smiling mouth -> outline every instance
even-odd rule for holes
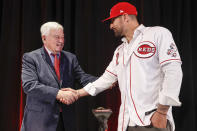
[[[56,44],[56,46],[60,47],[64,46],[64,44]]]

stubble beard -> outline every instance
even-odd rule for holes
[[[122,36],[122,31],[118,30],[120,31],[116,30],[116,32],[114,29],[114,33],[115,37],[122,37],[123,35]]]

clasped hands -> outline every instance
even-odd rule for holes
[[[78,91],[70,88],[63,88],[60,90],[59,91],[57,95],[57,100],[58,100],[63,103],[69,105],[73,103],[78,100],[79,96]]]
[[[82,89],[76,90],[69,88],[63,88],[60,90],[59,91],[57,95],[57,100],[58,100],[63,103],[69,105],[73,103],[79,99],[79,98],[84,96],[89,95],[86,91]],[[110,89],[114,88],[114,87],[118,86],[118,82],[117,81],[113,83],[109,88]]]

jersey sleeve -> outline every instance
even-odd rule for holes
[[[101,77],[100,77],[95,81],[86,85],[84,88],[85,91],[89,93],[88,94],[92,95],[93,96],[97,95],[99,93],[109,88],[113,83],[117,81],[116,65],[115,63],[116,61],[115,55],[114,55],[112,60]]]
[[[179,100],[179,95],[181,87],[182,79],[183,75],[181,67],[181,64],[178,62],[173,62],[166,64],[161,68],[163,73],[165,74],[164,77],[163,83],[162,84],[162,88],[159,93],[159,103],[163,105],[178,106],[182,105],[181,104],[181,102]]]
[[[181,59],[177,48],[172,36],[171,32],[167,29],[162,27],[159,28],[159,33],[156,34],[157,36],[158,53],[159,57],[159,61],[162,67],[165,64],[175,61],[176,61],[181,63]]]
[[[159,103],[163,105],[178,106],[182,105],[181,104],[181,102],[179,100],[179,96],[182,80],[182,75],[183,77],[181,66],[182,63],[181,60],[178,50],[174,41],[171,33],[168,29],[161,27],[159,27],[159,31],[157,34],[157,41],[159,61],[161,66],[161,69],[164,74],[164,79],[162,83],[162,88],[159,93]]]

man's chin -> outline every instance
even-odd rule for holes
[[[121,33],[119,32],[114,32],[114,35],[117,37],[121,37]]]
[[[122,38],[123,36],[122,35],[118,33],[114,33],[115,37]]]
[[[59,49],[56,49],[56,52],[61,52],[63,48]]]

